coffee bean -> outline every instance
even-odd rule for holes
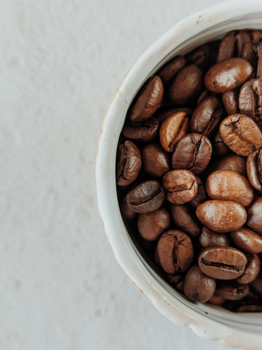
[[[139,232],[143,238],[150,241],[157,240],[161,234],[169,228],[171,224],[171,220],[170,216],[168,212],[165,208],[161,208],[149,213],[142,213],[138,215],[138,219],[137,223]]]
[[[164,188],[166,192],[166,199],[170,202],[174,204],[183,204],[188,202],[194,198],[197,192],[198,188],[197,182],[196,178],[193,173],[187,170],[173,170],[164,175],[162,179],[162,183]]]
[[[118,149],[117,164],[117,175],[116,173],[117,181],[118,186],[126,186],[132,183],[137,177],[140,171],[142,164],[141,155],[139,150],[135,144],[131,141],[126,140],[124,144],[120,145]]]
[[[130,208],[134,211],[138,213],[147,213],[151,212],[160,208],[165,198],[164,188],[156,181],[152,180],[147,181],[143,182],[138,185],[127,193],[127,202]]]
[[[229,232],[237,229],[243,226],[246,221],[247,215],[245,210],[243,206],[238,203],[232,201],[218,200],[211,200],[203,203],[198,206],[196,210],[196,215],[199,220],[203,225],[216,232],[223,233]]]
[[[261,191],[262,189],[262,149],[261,149],[252,153],[248,156],[246,165],[248,178],[252,186],[259,191]]]
[[[261,39],[262,39],[262,33],[256,30],[251,30],[250,32],[249,30],[249,35],[251,39],[251,41],[257,41]]]
[[[247,221],[247,225],[253,230],[260,235],[262,235],[262,197],[261,197],[258,199],[248,208],[247,213],[248,216]]]
[[[216,294],[228,300],[239,300],[243,298],[248,292],[249,290],[249,286],[247,285],[242,285],[232,281],[228,282],[221,283],[221,284],[216,290]]]
[[[246,254],[246,256],[248,260],[244,274],[237,279],[236,281],[241,284],[246,284],[250,283],[257,278],[258,275],[260,271],[260,261],[259,257],[255,254]]]
[[[188,133],[189,129],[189,118],[185,118],[187,113],[183,112],[177,112],[177,113],[170,115],[162,124],[160,128],[159,134],[160,142],[164,150],[168,152],[173,152],[174,148],[178,141],[182,138]]]
[[[160,77],[156,76],[150,80],[146,84],[144,89],[137,99],[131,111],[130,118],[132,122],[142,122],[151,117],[160,105],[163,96],[164,90],[162,82]]]
[[[141,153],[142,157],[143,168],[147,174],[153,178],[157,178],[161,177],[170,170],[169,159],[167,153],[157,144],[148,144],[142,149]]]
[[[179,105],[182,105],[191,101],[197,97],[201,91],[203,86],[203,74],[200,68],[195,65],[189,65],[184,68],[179,72],[169,90],[169,97],[171,101]]]
[[[161,266],[158,250],[158,246],[156,246],[154,253],[154,260],[157,265],[157,266],[161,267]]]
[[[258,78],[260,79],[253,79],[247,82],[241,87],[239,95],[239,108],[241,113],[244,114],[249,117],[256,121],[258,121],[262,119],[262,78]]]
[[[164,271],[170,274],[180,273],[184,272],[188,269],[192,262],[194,253],[192,243],[188,235],[186,235],[183,231],[177,230],[170,230],[165,232],[160,236],[157,247],[161,265]]]
[[[216,287],[216,283],[215,279],[206,276],[202,273],[197,265],[195,265],[190,268],[187,273],[185,278],[184,285],[184,292],[187,298],[190,300],[194,302],[198,302],[203,303],[207,301],[211,298],[215,291]]]
[[[175,274],[171,274],[165,273],[165,276],[167,280],[170,284],[175,286],[176,285],[184,279],[185,275],[180,273]]]
[[[203,102],[200,103],[194,111],[191,120],[191,132],[201,134],[205,136],[210,137],[218,126],[223,118],[224,112],[222,105],[216,96],[211,96],[206,98]]]
[[[250,305],[244,304],[239,306],[234,309],[235,312],[262,312],[262,305]]]
[[[187,114],[186,117],[186,118],[190,118],[192,116],[193,110],[190,108],[184,107],[180,107],[178,108],[174,108],[168,109],[163,111],[163,110],[156,112],[154,116],[159,122],[160,123],[164,122],[168,117],[176,113],[180,112],[184,112]]]
[[[202,203],[206,201],[207,200],[207,196],[206,192],[205,187],[202,182],[200,178],[197,176],[195,176],[197,181],[198,186],[198,190],[197,193],[193,199],[189,202],[188,203],[192,208],[196,209],[197,206]]]
[[[210,50],[208,45],[204,44],[196,49],[193,53],[188,56],[186,60],[187,64],[194,64],[198,66],[199,68],[204,69],[207,65],[209,61],[210,57]]]
[[[140,123],[134,123],[128,122],[124,127],[122,132],[124,137],[141,142],[148,142],[152,140],[156,137],[159,125],[159,121],[153,117],[150,119]]]
[[[230,234],[232,239],[239,249],[243,250],[243,251],[255,254],[262,253],[262,237],[261,237],[253,231],[250,229],[242,227],[237,230],[234,231]]]
[[[259,129],[256,124],[252,119],[240,114],[235,114],[230,116],[223,120],[220,126],[219,132],[221,137],[223,141],[232,151],[241,156],[247,156],[256,150],[262,147],[262,135]]]
[[[261,39],[257,41],[253,41],[252,44],[254,53],[255,53],[257,65],[256,76],[258,78],[262,78],[262,39]]]
[[[185,66],[186,62],[184,57],[180,55],[171,60],[172,61],[167,62],[167,64],[162,67],[158,73],[158,75],[161,79],[164,85],[169,85],[173,80],[176,74]]]
[[[208,90],[218,93],[223,93],[231,90],[236,88],[240,86],[252,75],[253,69],[250,63],[245,60],[241,58],[231,58],[231,59],[218,63],[210,68],[208,72],[206,73],[205,78],[205,85]]]
[[[207,301],[209,304],[219,306],[224,304],[226,300],[227,299],[220,297],[222,296],[217,295],[214,293],[212,297]]]
[[[183,137],[177,144],[174,150],[172,158],[172,167],[175,169],[186,169],[191,171],[195,174],[201,173],[208,165],[211,158],[212,152],[212,146],[209,140],[206,136],[194,133],[193,134],[189,134]]]
[[[210,174],[207,179],[206,184],[206,190],[208,195],[211,199],[224,200],[229,200],[240,203],[244,208],[250,205],[254,198],[253,190],[248,181],[245,177],[241,175],[237,172],[229,170],[219,170]]]
[[[262,274],[260,273],[256,279],[250,283],[250,287],[253,292],[254,293],[260,297],[261,299],[262,295]]]
[[[180,292],[181,293],[183,293],[184,287],[184,280],[180,281],[176,286],[176,290]]]
[[[230,246],[231,241],[228,235],[222,233],[218,233],[211,230],[204,226],[203,226],[201,235],[199,237],[199,242],[203,247],[208,248],[206,247],[221,246]]]
[[[243,274],[247,263],[247,259],[245,255],[240,251],[232,247],[209,247],[204,250],[200,255],[198,259],[198,264],[202,273],[208,276],[221,280],[230,280],[235,279]],[[227,298],[221,294],[217,293],[223,297]]]
[[[125,217],[127,219],[134,219],[137,215],[137,213],[132,210],[129,206],[127,202],[127,197],[125,196],[122,202],[121,208],[121,212],[124,218]]]
[[[217,162],[215,162],[213,166],[209,168],[210,170],[209,172],[211,173],[215,171],[222,170],[229,170],[237,172],[242,175],[244,175],[246,172],[246,159],[237,155],[233,154],[235,155],[229,155],[219,159]]]
[[[220,42],[218,53],[217,60],[218,63],[229,59],[235,57],[233,56],[240,57],[241,57],[242,50],[245,43],[250,41],[250,37],[247,32],[242,30],[243,31],[232,31],[226,34]]]
[[[191,208],[185,204],[184,205],[180,205],[172,204],[170,208],[171,212],[171,215],[173,220],[177,226],[179,228],[190,235],[191,236],[195,237],[199,236],[199,235],[201,231],[199,223],[197,219],[196,218],[195,214]]]
[[[239,89],[235,89],[233,90],[227,91],[222,94],[222,101],[227,114],[229,116],[233,114],[235,114],[239,112],[238,105],[238,101]]]
[[[214,138],[213,145],[212,143],[213,154],[217,157],[221,157],[227,155],[229,153],[229,149],[225,144],[221,138],[220,134],[218,133],[217,133]]]

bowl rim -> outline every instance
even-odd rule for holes
[[[114,142],[116,145],[117,139],[116,130],[119,125],[117,119],[122,112],[119,108],[120,102],[124,102],[128,106],[135,92],[130,92],[129,88],[140,75],[147,77],[157,65],[173,51],[170,47],[171,43],[175,41],[177,49],[188,38],[193,38],[191,34],[194,27],[194,36],[213,26],[219,25],[222,17],[224,21],[230,21],[234,19],[248,16],[262,11],[262,2],[258,0],[243,1],[235,0],[230,0],[193,14],[181,20],[151,46],[145,52],[134,64],[130,69],[111,98],[108,109],[103,122],[98,142],[98,150],[96,162],[96,173],[97,195],[99,211],[103,221],[106,234],[119,264],[138,288],[161,313],[178,325],[190,327],[197,335],[211,340],[215,340],[223,345],[248,349],[261,349],[262,335],[236,329],[213,320],[194,310],[177,298],[173,298],[148,272],[142,259],[134,258],[134,247],[125,235],[126,229],[122,220],[118,220],[120,213],[116,197],[116,187],[112,185],[109,174],[115,167],[115,153],[108,154],[108,144]],[[137,87],[137,91],[145,80],[144,78]]]

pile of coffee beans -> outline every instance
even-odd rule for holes
[[[129,108],[117,149],[116,178],[121,212],[131,237],[144,253],[159,274],[190,301],[220,305],[234,312],[262,312],[262,273],[260,269],[262,254],[262,33],[256,30],[236,30],[228,33],[219,41],[207,43],[184,56],[178,56],[172,59],[143,85]]]

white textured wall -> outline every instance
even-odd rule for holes
[[[130,66],[152,43],[181,18],[200,9],[221,2],[221,0],[110,0],[0,0],[0,155],[1,159],[0,182],[0,349],[25,350],[134,350],[180,349],[209,350],[223,350],[222,346],[198,338],[190,330],[177,327],[158,313],[138,291],[117,264],[105,235],[97,209],[94,172],[96,147],[101,123],[111,96]]]

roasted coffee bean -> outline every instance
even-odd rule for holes
[[[180,139],[181,139],[188,133],[189,129],[189,118],[186,118],[186,113],[184,112],[177,112],[177,113],[170,115],[162,124],[160,128],[159,134],[160,142],[164,150],[168,152],[173,152],[175,146]]]
[[[226,300],[227,299],[223,298],[215,293],[214,293],[212,297],[207,301],[209,304],[219,306],[224,304]]]
[[[166,199],[170,202],[174,204],[183,204],[188,202],[194,198],[197,192],[198,188],[197,182],[196,178],[193,173],[187,170],[173,170],[164,175],[162,179],[162,183],[164,188],[166,192]]]
[[[210,68],[208,72],[206,73],[205,78],[205,85],[208,90],[218,93],[223,93],[229,91],[238,87],[242,85],[251,75],[253,71],[251,64],[245,60],[241,58],[232,58],[228,60],[218,63]]]
[[[194,302],[198,302],[203,303],[209,300],[214,293],[216,288],[216,283],[215,279],[206,276],[202,273],[197,265],[195,265],[190,268],[187,273],[184,282],[184,293],[186,297],[190,300]]]
[[[249,42],[247,42],[243,47],[241,57],[249,62],[253,67],[253,73],[251,77],[249,78],[262,78],[262,39],[258,39],[260,40],[256,40]]]
[[[235,114],[230,116],[223,120],[220,126],[219,132],[222,139],[225,144],[235,153],[241,156],[247,156],[256,150],[262,147],[262,135],[259,129],[254,121],[250,118],[240,114]]]
[[[247,82],[241,87],[239,95],[239,107],[240,113],[244,114],[249,117],[256,121],[258,121],[262,119],[262,78],[258,78],[260,79],[253,79]]]
[[[176,285],[184,279],[185,275],[180,273],[174,274],[170,274],[166,273],[165,276],[168,282],[170,282],[170,284],[175,286]]]
[[[186,62],[185,58],[181,55],[176,57],[163,66],[158,73],[158,75],[161,79],[164,85],[169,85],[173,80],[176,74],[185,66]]]
[[[145,85],[145,87],[142,92],[137,99],[131,111],[130,118],[132,122],[142,122],[151,117],[155,112],[160,105],[163,95],[164,91],[163,84],[160,77],[156,76],[149,80]]]
[[[202,203],[206,201],[207,200],[207,196],[206,192],[205,187],[202,182],[200,178],[197,175],[196,177],[198,186],[198,190],[196,196],[189,202],[188,203],[192,208],[196,209],[197,206]]]
[[[245,297],[245,296],[249,291],[249,286],[247,285],[242,285],[232,281],[228,282],[223,282],[216,290],[216,294],[228,300],[239,300]]]
[[[158,250],[158,246],[156,246],[154,253],[154,259],[156,264],[161,267],[161,266]]]
[[[176,225],[182,230],[192,236],[195,237],[199,236],[199,235],[201,231],[199,223],[195,215],[195,214],[191,208],[185,204],[183,205],[172,204],[170,208],[172,218]]]
[[[233,154],[235,155],[229,155],[219,159],[217,162],[216,161],[212,167],[210,167],[210,173],[211,173],[218,170],[229,170],[237,172],[242,175],[244,175],[246,172],[246,159],[237,155]]]
[[[241,204],[231,201],[219,200],[211,200],[203,203],[198,206],[196,210],[196,215],[199,220],[202,224],[206,226],[210,229],[216,232],[223,233],[229,232],[237,229],[243,226],[246,221],[247,216],[246,212],[244,208]]]
[[[157,144],[148,144],[142,149],[141,153],[142,157],[143,168],[147,174],[153,178],[159,178],[161,177],[169,171],[170,171],[169,159],[167,153]]]
[[[157,247],[160,261],[162,267],[164,271],[170,274],[181,273],[185,272],[188,269],[192,262],[194,253],[192,244],[191,240],[187,234],[182,231],[178,230],[170,230],[165,232],[160,236]]]
[[[171,224],[171,220],[170,216],[168,212],[165,208],[161,208],[149,213],[142,213],[138,215],[138,219],[137,224],[139,233],[140,233],[143,238],[150,241],[157,240],[161,234],[169,228]]]
[[[206,190],[208,195],[211,199],[224,200],[229,200],[240,203],[244,208],[250,205],[254,198],[253,190],[248,181],[245,177],[241,175],[237,172],[229,170],[219,170],[210,174],[207,179],[206,184]]]
[[[127,202],[127,197],[125,196],[122,202],[121,208],[121,212],[124,218],[125,217],[127,219],[132,219],[136,218],[137,214],[137,213],[132,210],[129,206]]]
[[[227,155],[229,153],[229,149],[222,140],[220,135],[221,134],[217,133],[214,138],[213,145],[212,143],[213,154],[217,157],[221,157]]]
[[[252,30],[248,32],[249,35],[251,39],[251,41],[257,41],[261,39],[262,39],[262,33],[256,30]]]
[[[203,85],[203,74],[200,68],[195,65],[189,65],[184,68],[179,72],[169,90],[169,97],[171,101],[179,105],[182,105],[189,102],[193,100],[198,96],[202,89]]]
[[[222,105],[218,99],[218,98],[214,96],[210,96],[200,103],[194,111],[191,120],[191,132],[201,134],[205,136],[210,137],[218,126],[223,118],[224,112]]]
[[[248,178],[251,184],[256,190],[261,191],[262,189],[262,149],[261,149],[252,153],[248,156],[246,166]]]
[[[245,255],[240,251],[232,247],[208,247],[199,255],[198,262],[200,269],[205,275],[221,280],[230,280],[235,279],[243,274],[247,263],[247,259]],[[219,295],[224,296],[217,293]]]
[[[255,201],[248,209],[247,212],[248,216],[247,221],[247,225],[253,230],[260,235],[262,235],[262,197],[261,197]]]
[[[219,233],[213,231],[204,226],[203,226],[201,235],[199,237],[199,242],[203,247],[208,248],[206,247],[223,246],[230,246],[231,241],[227,234]]]
[[[184,287],[184,280],[180,281],[176,286],[176,290],[180,292],[181,293],[183,293]]]
[[[206,136],[194,133],[193,134],[189,134],[183,137],[177,144],[174,150],[172,158],[172,167],[175,169],[186,169],[191,171],[195,174],[201,173],[207,166],[211,158],[212,152],[212,146],[209,140]]]
[[[123,145],[122,143],[118,148],[117,165],[117,172],[116,176],[117,180],[117,184],[120,186],[126,186],[132,183],[137,177],[140,171],[142,164],[141,155],[139,150],[135,144],[131,141],[126,140]]]
[[[238,248],[246,252],[255,254],[262,253],[262,237],[261,237],[253,231],[250,229],[242,227],[230,233],[231,237]]]
[[[250,38],[247,32],[242,30],[243,31],[232,31],[228,33],[224,36],[220,42],[218,53],[217,60],[218,63],[229,59],[235,57],[233,56],[240,57],[241,57],[242,50],[245,43],[250,41]]]
[[[190,108],[184,107],[181,107],[177,108],[173,108],[162,111],[159,110],[154,116],[159,122],[160,123],[164,122],[168,117],[176,113],[180,112],[184,112],[187,114],[186,117],[186,118],[190,118],[192,116],[193,110]]]
[[[242,304],[235,308],[234,309],[235,312],[262,312],[262,305],[256,305]]]
[[[260,297],[261,299],[262,295],[262,274],[260,273],[256,279],[250,283],[250,287],[253,292],[254,293]]]
[[[210,56],[210,50],[208,45],[204,44],[196,49],[193,53],[188,56],[186,60],[187,64],[194,64],[201,68],[201,69],[205,69],[206,65],[207,66]]]
[[[235,114],[239,112],[238,105],[238,101],[239,89],[235,89],[223,93],[222,96],[222,101],[227,114],[229,116],[233,114]]]
[[[148,213],[156,210],[160,208],[165,198],[164,188],[156,181],[152,180],[148,180],[139,184],[134,188],[127,193],[127,202],[130,208],[134,211],[138,213]]]
[[[141,142],[148,142],[152,140],[156,137],[159,125],[159,121],[153,117],[150,119],[140,123],[132,123],[128,122],[124,127],[122,132],[124,137]]]
[[[206,89],[204,89],[199,96],[197,100],[197,105],[198,105],[204,101],[204,100],[210,96],[210,92]]]
[[[256,73],[256,77],[258,78],[262,78],[262,41],[260,38],[260,40],[252,42],[253,46],[253,50],[255,54],[256,58],[257,66]]]
[[[246,254],[246,256],[248,260],[244,274],[237,279],[236,281],[241,284],[247,284],[251,282],[256,279],[260,271],[260,261],[259,257],[255,254]]]

